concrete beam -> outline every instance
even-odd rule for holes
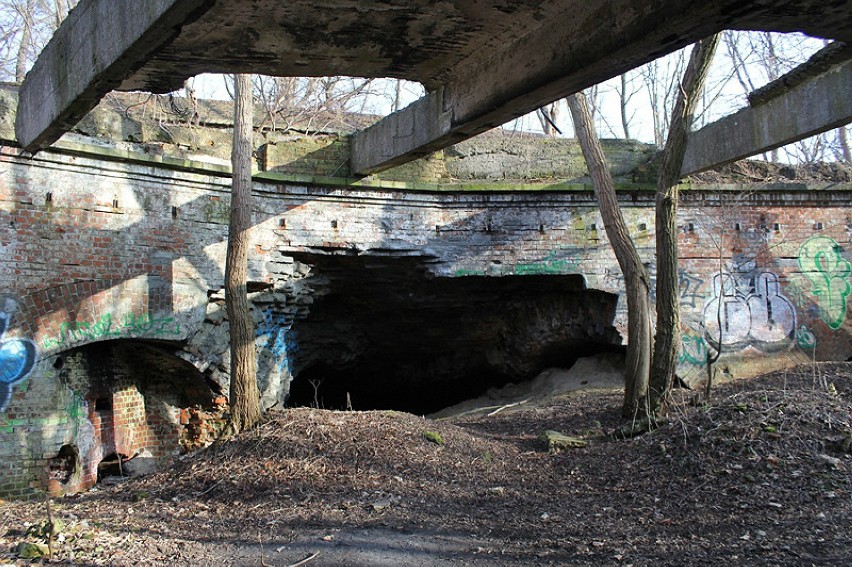
[[[81,0],[48,44],[22,85],[16,123],[16,132],[19,143],[27,150],[34,151],[50,145],[94,107],[105,94],[119,86],[123,80],[144,64],[158,48],[168,43],[179,31],[183,24],[201,15],[213,3],[209,0]]]
[[[111,89],[165,92],[179,88],[186,78],[202,72],[257,73],[284,76],[314,76],[341,75],[405,78],[422,82],[431,92],[424,100],[357,138],[355,172],[369,173],[396,165],[499,125],[515,117],[726,28],[805,32],[817,36],[852,42],[852,0],[715,0],[711,2],[676,0],[514,0],[508,9],[506,0],[448,1],[327,0],[319,10],[314,0],[81,0],[42,54],[22,87],[17,129],[19,140],[30,151],[49,145]]]
[[[852,122],[852,59],[836,66],[824,74],[813,77],[755,106],[747,107],[729,116],[725,117],[690,134],[681,174],[685,176],[771,150],[816,134],[831,130]]]
[[[849,9],[852,3],[843,0],[828,8],[825,3],[789,0],[771,3],[749,0],[723,0],[712,2],[673,0],[642,2],[630,0],[574,3],[570,14],[545,24],[535,33],[529,34],[486,59],[470,60],[453,74],[455,78],[414,105],[387,117],[375,125],[352,136],[352,172],[357,175],[368,175],[407,162],[505,123],[553,101],[608,79],[726,28],[824,31],[842,40],[851,35],[852,15],[834,9]]]

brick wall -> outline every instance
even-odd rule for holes
[[[113,450],[129,455],[145,447],[162,459],[178,450],[193,411],[170,383],[148,383],[113,364],[108,392],[112,410],[98,410],[90,368],[73,379],[58,361],[87,345],[145,339],[171,342],[174,357],[223,387],[227,387],[227,327],[221,303],[228,210],[229,180],[213,172],[168,168],[143,161],[119,161],[45,151],[29,160],[7,147],[0,152],[0,286],[5,370],[0,383],[0,458],[9,465],[0,474],[0,494],[18,496],[32,493],[44,484],[49,464],[65,444],[76,445],[83,463],[80,484],[91,483],[97,460]],[[250,275],[260,358],[259,376],[266,406],[283,400],[291,374],[289,355],[300,345],[287,331],[297,318],[309,316],[313,294],[322,292],[305,283],[309,269],[291,256],[334,253],[421,256],[434,276],[581,274],[589,288],[620,294],[623,285],[590,189],[554,191],[433,192],[257,181]],[[851,353],[849,309],[851,225],[849,187],[813,189],[777,187],[709,187],[684,191],[679,223],[684,343],[680,371],[689,381],[702,379],[704,352],[718,339],[717,306],[721,304],[723,358],[718,366],[735,377],[815,359],[846,359]],[[653,195],[638,188],[620,194],[628,224],[653,277]],[[621,297],[615,326],[625,335],[626,311]]]

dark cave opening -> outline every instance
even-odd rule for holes
[[[617,297],[600,291],[586,289],[580,275],[470,276],[455,278],[432,278],[416,258],[372,258],[331,256],[315,261],[315,274],[326,291],[316,297],[309,316],[292,327],[299,344],[287,405],[356,410],[391,409],[425,415],[485,393],[488,389],[532,379],[548,367],[570,368],[578,358],[622,349],[620,337],[612,325]]]

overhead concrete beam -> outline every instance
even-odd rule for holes
[[[357,175],[368,175],[402,164],[500,125],[558,99],[599,83],[726,28],[749,29],[804,29],[823,30],[843,40],[852,33],[852,2],[841,0],[829,4],[794,0],[770,3],[748,0],[697,2],[690,0],[664,0],[653,2],[629,0],[613,0],[606,2],[576,2],[564,18],[546,23],[540,29],[486,58],[471,60],[456,71],[454,79],[409,107],[387,117],[367,129],[352,136],[352,172]]]
[[[202,72],[253,73],[287,76],[341,75],[402,78],[419,81],[431,89],[427,98],[357,138],[355,172],[367,173],[385,169],[476,134],[725,28],[800,32],[852,42],[852,0],[594,0],[478,0],[406,0],[286,0],[81,0],[42,54],[23,86],[17,128],[19,141],[32,151],[50,144],[110,90],[146,89],[162,93],[179,88],[186,78]]]
[[[823,74],[810,78],[770,99],[762,101],[759,105],[747,107],[689,134],[682,172],[683,176],[692,174],[762,153],[817,134],[834,129],[852,122],[852,61],[846,61]]]
[[[212,4],[211,0],[81,0],[48,44],[23,83],[19,97],[20,102],[16,122],[16,133],[19,143],[27,150],[34,151],[50,145],[94,107],[105,94],[119,86],[124,79],[143,65],[148,58],[178,33],[181,26],[202,14]]]

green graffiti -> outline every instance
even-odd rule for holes
[[[788,281],[788,284],[786,290],[786,294],[795,305],[802,309],[808,308],[810,301],[805,290],[805,280],[800,276],[791,276]]]
[[[694,365],[701,365],[705,364],[707,357],[707,349],[705,341],[702,337],[694,335],[683,335],[681,338],[681,347],[679,357],[679,363],[686,363]]]
[[[526,263],[518,264],[514,269],[516,275],[557,275],[575,271],[578,265],[578,260],[575,258],[570,259],[562,258],[560,259],[556,257],[558,251],[551,251],[542,261],[538,262]]]
[[[804,325],[801,325],[797,330],[796,335],[798,346],[804,350],[815,350],[817,342],[816,336]]]
[[[119,332],[113,329],[113,322],[111,314],[105,314],[97,321],[93,323],[62,323],[59,328],[59,336],[55,338],[48,338],[44,339],[43,344],[44,349],[47,350],[58,347],[63,347],[80,342],[91,341],[108,337],[120,336]]]
[[[179,336],[181,333],[181,325],[171,317],[161,318],[153,318],[147,314],[137,316],[132,314],[128,314],[125,319],[122,329],[122,334],[126,333],[145,334],[161,337],[166,336]]]
[[[161,318],[152,318],[149,314],[138,315],[128,314],[122,323],[116,323],[110,313],[101,316],[99,320],[93,323],[62,323],[59,328],[59,336],[52,338],[44,338],[43,343],[43,349],[65,348],[75,344],[135,334],[142,334],[155,337],[173,337],[181,335],[181,325],[171,317]]]
[[[475,276],[484,276],[486,271],[476,269],[468,268],[458,268],[454,273],[454,277]]]
[[[852,286],[849,281],[849,276],[852,271],[852,265],[841,256],[841,247],[831,238],[820,236],[809,238],[801,247],[799,253],[798,264],[803,273],[811,281],[811,292],[819,305],[821,317],[830,328],[837,329],[842,325],[846,315],[848,297],[852,291]]]
[[[84,402],[82,396],[77,392],[72,390],[66,402],[64,410],[53,413],[45,417],[34,414],[26,418],[8,419],[0,418],[0,433],[9,434],[13,434],[16,427],[28,428],[33,427],[45,428],[46,427],[64,427],[73,422],[74,429],[73,434],[69,437],[75,440],[78,432],[80,418],[86,418]]]

